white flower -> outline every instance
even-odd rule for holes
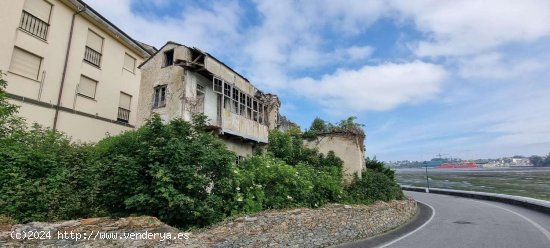
[[[287,195],[287,199],[292,200],[293,198],[292,197]]]
[[[240,202],[244,201],[243,200],[243,198],[242,197],[238,197],[237,201]]]
[[[239,191],[240,189],[240,187],[237,187],[236,190]]]

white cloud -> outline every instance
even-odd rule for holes
[[[402,0],[391,1],[392,8],[398,11],[398,18],[405,19],[412,19],[416,25],[417,29],[425,33],[429,39],[420,41],[412,46],[416,54],[420,56],[430,56],[467,55],[493,49],[511,42],[529,42],[550,35],[550,1],[542,0],[524,0],[520,1],[510,0],[489,0],[479,1],[459,0],[455,1],[425,0],[414,1]]]
[[[485,54],[482,54],[471,57],[464,57],[459,60],[459,68],[461,76],[468,78],[475,77],[505,79],[516,77],[532,73],[543,69],[547,66],[543,63],[534,59],[519,59],[505,60],[503,54],[499,53],[489,53]]]
[[[331,112],[339,111],[349,113],[354,113],[371,110],[388,110],[401,104],[421,101],[432,97],[440,91],[442,82],[445,78],[447,73],[443,67],[433,64],[417,61],[399,64],[393,63],[386,63],[374,66],[365,66],[357,70],[338,70],[333,74],[324,76],[320,79],[304,78],[291,82],[295,90],[326,107]]]
[[[151,18],[150,16],[141,16],[131,11],[131,0],[119,0],[115,1],[105,0],[85,1],[100,13],[105,16],[112,22],[134,38],[138,40],[155,46],[158,48],[170,40],[186,44],[192,46],[196,46],[208,51],[213,52],[219,51],[227,48],[227,44],[236,44],[242,38],[238,29],[240,24],[241,9],[237,2],[233,1],[229,2],[213,2],[208,9],[193,7],[188,7],[182,10],[181,14],[174,16],[164,16]],[[167,4],[168,0],[155,0],[154,4],[158,6],[163,6]]]

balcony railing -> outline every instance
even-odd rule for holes
[[[28,12],[27,12],[23,10],[22,18],[21,19],[20,25],[19,27],[23,30],[36,37],[42,40],[46,41],[47,36],[49,27],[49,24],[36,17]]]
[[[127,123],[129,122],[130,110],[129,110],[122,108],[119,107],[118,110],[118,114],[117,121],[118,121],[122,122]]]
[[[98,67],[100,67],[102,54],[87,46],[86,46],[84,58],[84,60]]]

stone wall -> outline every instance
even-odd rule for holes
[[[364,136],[357,134],[346,132],[331,132],[333,133],[318,134],[316,138],[304,140],[304,146],[311,148],[317,148],[322,153],[326,155],[329,151],[334,151],[335,155],[342,159],[344,163],[343,170],[345,180],[348,182],[352,179],[354,174],[356,173],[360,176],[365,163],[365,154],[363,142],[364,142]]]
[[[152,217],[133,217],[114,220],[106,218],[100,218],[77,220],[52,223],[32,223],[21,225],[0,225],[0,247],[156,247],[297,247],[325,247],[354,241],[378,235],[401,226],[413,218],[417,210],[416,202],[411,199],[402,201],[380,202],[368,206],[332,204],[316,209],[308,209],[304,208],[287,210],[267,211],[250,216],[235,218],[228,220],[208,229],[198,230],[186,233],[166,225]],[[170,233],[173,239],[121,239],[109,240],[103,239],[89,240],[59,239],[53,235],[52,239],[42,240],[15,240],[10,237],[11,231],[20,232],[27,230],[49,230],[54,234],[57,232],[73,232],[90,234],[90,232],[129,233]]]

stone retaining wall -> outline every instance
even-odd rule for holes
[[[299,209],[266,211],[250,216],[236,218],[225,221],[211,228],[193,231],[185,234],[189,239],[160,240],[134,239],[79,241],[65,239],[37,240],[14,240],[10,238],[10,231],[35,230],[67,231],[84,232],[98,231],[111,232],[136,232],[140,233],[169,232],[173,238],[182,233],[176,229],[166,225],[152,217],[136,217],[113,220],[105,218],[86,219],[82,220],[53,223],[31,223],[23,225],[5,226],[0,230],[0,246],[15,247],[42,247],[47,246],[58,247],[220,247],[324,247],[353,241],[377,235],[398,227],[406,223],[415,215],[417,207],[413,199],[401,201],[379,202],[369,206],[355,205],[330,204],[324,207],[316,209]]]

